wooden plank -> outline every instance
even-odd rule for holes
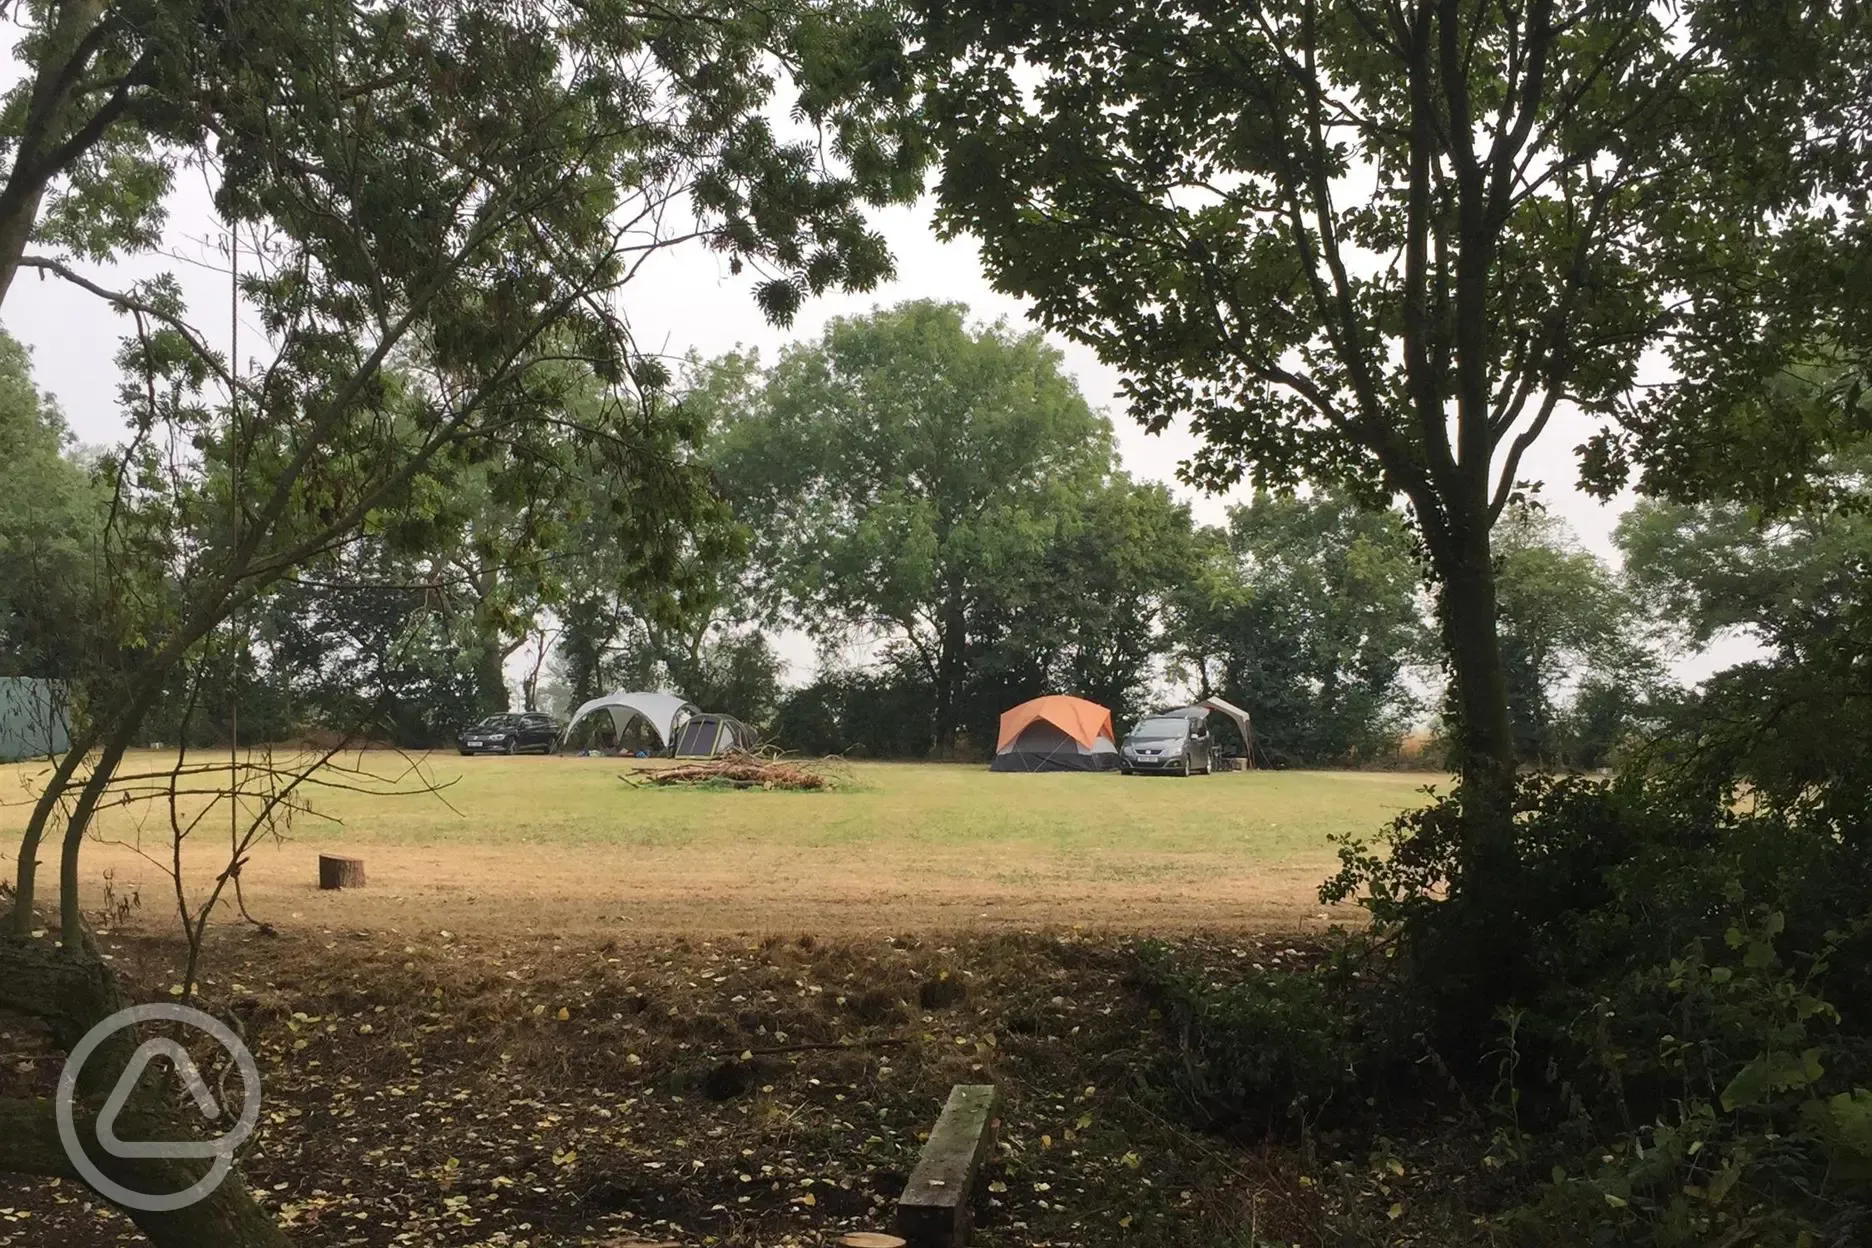
[[[912,1248],[965,1248],[972,1230],[973,1192],[982,1167],[993,1149],[997,1092],[993,1085],[955,1085],[897,1204],[897,1229]]]

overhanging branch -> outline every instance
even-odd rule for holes
[[[184,337],[194,352],[228,389],[231,395],[239,389],[239,383],[194,329],[179,317],[138,296],[104,287],[86,278],[62,262],[47,257],[22,256],[18,263],[20,268],[29,268],[52,274],[125,311],[142,314],[167,326]]]

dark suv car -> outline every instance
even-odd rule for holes
[[[561,731],[559,723],[551,716],[540,713],[506,713],[488,716],[457,735],[460,754],[489,753],[513,754],[528,751],[550,754],[556,749]]]
[[[1127,735],[1120,754],[1120,769],[1126,775],[1142,772],[1160,772],[1188,776],[1196,772],[1207,775],[1211,770],[1211,740],[1204,719],[1179,715],[1157,715],[1143,720]]]

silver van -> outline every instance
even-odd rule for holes
[[[1120,752],[1120,771],[1127,775],[1148,772],[1159,772],[1186,776],[1211,773],[1211,738],[1204,718],[1180,715],[1155,715],[1142,720],[1127,735]]]

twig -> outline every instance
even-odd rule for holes
[[[717,1054],[718,1059],[727,1060],[736,1059],[746,1056],[770,1056],[804,1052],[825,1051],[860,1051],[879,1048],[895,1048],[904,1046],[908,1041],[899,1037],[864,1041],[807,1043],[752,1049],[743,1049],[731,1054]]]

